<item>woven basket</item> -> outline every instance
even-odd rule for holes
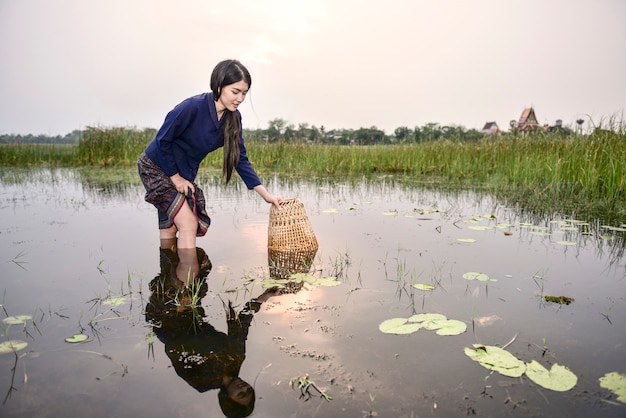
[[[298,199],[293,198],[283,201],[279,210],[272,206],[270,210],[270,217],[268,231],[268,262],[270,269],[270,274],[273,278],[288,279],[291,274],[308,272],[318,249],[318,243],[302,202]]]

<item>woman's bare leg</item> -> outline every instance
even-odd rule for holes
[[[198,226],[198,220],[196,216],[192,211],[188,204],[183,204],[181,208],[174,218],[174,225],[178,232],[177,248],[196,248],[196,237]]]
[[[188,286],[194,281],[198,274],[199,270],[199,263],[197,253],[195,248],[178,248],[178,256],[180,261],[176,269],[176,277],[187,286]]]

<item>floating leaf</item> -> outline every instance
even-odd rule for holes
[[[503,375],[510,377],[520,377],[524,372],[526,368],[526,364],[507,351],[495,346],[485,346],[478,344],[473,344],[474,348],[465,347],[464,351],[466,355],[486,368],[492,370],[496,371]]]
[[[467,329],[467,325],[463,322],[458,320],[451,319],[441,322],[441,326],[436,332],[436,334],[444,336],[448,336],[457,335],[464,333]]]
[[[322,212],[325,213],[338,213],[338,209],[334,208],[330,208],[330,209],[323,210]]]
[[[468,229],[480,231],[484,231],[492,229],[492,227],[488,226],[476,225],[472,225],[468,227]]]
[[[398,215],[398,211],[389,211],[387,212],[383,212],[383,215],[388,216],[394,216]]]
[[[379,326],[379,330],[384,333],[395,334],[409,334],[415,332],[420,329],[422,325],[418,323],[409,323],[406,318],[394,318],[383,321]]]
[[[291,281],[299,282],[302,281],[306,282],[314,286],[336,286],[342,283],[335,278],[337,277],[317,277],[313,275],[306,273],[297,273],[290,276]]]
[[[30,315],[21,315],[17,316],[12,316],[5,318],[4,318],[2,322],[7,325],[17,325],[24,324],[27,320],[32,320],[32,316]]]
[[[467,280],[477,280],[485,282],[490,281],[490,277],[486,274],[478,272],[465,272],[462,277],[466,279]],[[491,280],[494,281],[496,280]]]
[[[611,391],[617,396],[617,400],[621,402],[626,403],[626,373],[610,372],[599,378],[600,386]]]
[[[87,336],[83,334],[77,334],[67,338],[64,340],[69,343],[79,343],[84,342],[88,340],[88,336]]]
[[[0,354],[13,353],[23,349],[28,346],[28,343],[20,340],[11,340],[0,343]]]
[[[421,323],[424,328],[431,330],[437,329],[440,327],[438,324],[443,321],[447,321],[447,317],[444,315],[436,313],[420,313],[422,314],[417,314],[410,317],[407,321],[414,323]]]
[[[569,246],[576,245],[576,242],[568,241],[557,241],[556,243],[560,245]]]
[[[414,315],[408,318],[394,318],[384,321],[379,325],[379,329],[384,333],[401,334],[407,334],[415,332],[422,328],[429,330],[437,330],[436,333],[443,336],[458,335],[466,331],[467,327],[462,321],[454,320],[448,320],[444,315],[436,313],[423,313]]]
[[[561,392],[570,390],[577,384],[577,376],[564,366],[554,363],[549,371],[542,365],[534,360],[526,365],[526,375],[535,383],[547,389]]]
[[[271,288],[276,287],[280,289],[284,288],[288,280],[284,279],[268,279],[261,281],[262,288]]]
[[[122,296],[118,296],[120,297],[110,298],[103,301],[102,302],[103,305],[109,305],[114,308],[123,304],[126,302],[126,298]]]
[[[470,238],[457,238],[457,241],[467,243],[472,243],[476,242],[476,239]]]
[[[428,291],[436,289],[434,288],[436,287],[431,284],[423,283],[417,283],[412,286],[419,290]]]

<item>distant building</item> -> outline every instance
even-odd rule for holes
[[[482,133],[492,135],[495,134],[499,134],[500,130],[496,122],[487,122],[482,129]]]
[[[539,126],[534,110],[532,107],[523,110],[522,114],[516,126],[517,129],[521,131],[530,131],[538,128]]]

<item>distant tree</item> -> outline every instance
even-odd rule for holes
[[[404,142],[409,139],[412,133],[410,128],[409,128],[405,126],[395,128],[394,135],[399,142]]]

